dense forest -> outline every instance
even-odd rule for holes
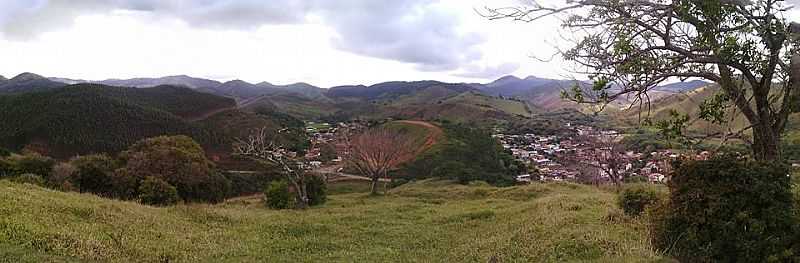
[[[234,100],[192,91],[186,88],[166,86],[144,89],[114,87],[92,84],[80,84],[49,91],[0,96],[0,118],[5,122],[0,128],[0,146],[17,150],[26,147],[58,157],[67,157],[77,154],[105,152],[118,152],[140,139],[162,135],[189,135],[205,145],[226,142],[223,134],[208,127],[190,122],[187,118],[192,118],[235,106]]]

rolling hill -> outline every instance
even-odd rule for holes
[[[466,186],[444,181],[425,181],[403,185],[380,197],[366,197],[365,186],[331,185],[328,204],[303,211],[270,210],[264,207],[260,196],[236,199],[217,205],[181,205],[164,208],[149,207],[132,202],[115,201],[87,194],[67,193],[0,180],[0,210],[5,214],[0,219],[0,257],[19,262],[287,262],[336,262],[343,261],[366,262],[425,262],[435,259],[445,262],[627,262],[659,260],[660,256],[649,248],[644,220],[621,217],[622,212],[615,205],[615,194],[596,187],[564,183],[531,185],[500,188],[482,185]]]
[[[52,81],[44,77],[31,73],[22,73],[10,79],[6,79],[4,78],[0,79],[0,94],[8,94],[32,92],[44,91],[66,86],[66,84],[60,82]]]
[[[146,89],[112,87],[95,84],[79,84],[47,91],[21,94],[0,96],[0,119],[4,120],[4,125],[0,126],[0,145],[14,149],[27,148],[58,157],[69,157],[73,155],[97,152],[118,152],[139,139],[161,135],[182,134],[189,135],[206,144],[222,141],[223,135],[213,130],[205,129],[189,121],[188,119],[235,106],[233,100],[208,94],[195,92],[186,88],[170,86],[162,86]]]

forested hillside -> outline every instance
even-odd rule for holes
[[[170,135],[179,134],[190,135],[205,144],[212,144],[223,140],[220,133],[189,122],[185,118],[201,115],[234,106],[233,100],[197,92],[184,88],[165,86],[148,89],[124,88],[90,84],[80,84],[50,91],[15,95],[0,96],[0,119],[4,120],[4,125],[0,126],[0,145],[13,149],[29,148],[56,156],[66,157],[71,155],[98,152],[118,152],[137,140],[158,135]]]

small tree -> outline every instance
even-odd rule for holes
[[[415,140],[407,134],[385,128],[374,128],[352,137],[350,136],[345,136],[345,144],[347,148],[344,154],[346,163],[358,170],[363,175],[372,179],[371,194],[377,194],[378,188],[378,183],[381,178],[388,178],[390,169],[394,168],[403,162],[412,159],[417,149]]]
[[[277,180],[268,184],[264,191],[264,196],[267,207],[274,209],[285,209],[289,207],[290,201],[290,193],[288,183],[284,180]]]
[[[104,154],[99,155],[94,155],[78,156],[71,159],[69,164],[77,170],[73,174],[71,181],[73,182],[80,192],[88,192],[109,197],[114,195],[110,193],[112,186],[112,176],[117,167],[115,160]]]
[[[256,133],[251,135],[245,140],[239,140],[234,146],[234,154],[248,158],[265,166],[277,166],[286,180],[294,189],[296,202],[295,203],[296,208],[303,209],[309,207],[309,200],[306,187],[307,173],[304,157],[294,152],[289,151],[277,142],[277,136],[270,136],[266,128],[262,128]]]

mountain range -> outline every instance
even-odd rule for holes
[[[98,84],[117,87],[148,88],[172,86],[232,99],[235,103],[231,108],[252,112],[262,109],[284,113],[299,119],[336,121],[354,119],[380,119],[387,118],[440,119],[462,122],[494,123],[501,121],[529,118],[534,115],[564,109],[576,110],[588,113],[594,109],[561,98],[561,91],[579,85],[588,88],[591,83],[573,80],[540,78],[533,76],[522,78],[506,76],[489,83],[448,83],[430,80],[420,81],[392,81],[369,85],[350,85],[322,88],[305,83],[297,83],[286,85],[276,85],[268,82],[252,83],[240,80],[235,80],[224,82],[182,75],[154,78],[113,79],[94,81],[60,78],[49,78],[31,73],[24,73],[10,79],[0,78],[0,94],[19,94],[48,91],[67,86],[82,83]],[[671,98],[709,85],[701,80],[674,83],[658,87],[649,93],[651,100],[676,101]],[[621,97],[607,107],[613,111],[622,111],[635,100]],[[195,118],[207,117],[213,114],[198,113]]]
[[[31,73],[23,73],[11,79],[0,78],[0,94],[17,93],[46,90],[79,83],[93,83],[111,86],[144,88],[165,85],[182,86],[198,91],[235,99],[242,106],[262,104],[267,105],[281,104],[283,99],[295,100],[304,103],[319,103],[324,106],[332,104],[366,101],[391,100],[423,93],[427,95],[446,94],[454,95],[468,92],[479,93],[495,97],[513,98],[528,103],[532,108],[547,110],[577,106],[560,98],[561,90],[568,89],[576,84],[587,85],[589,83],[573,80],[540,78],[532,76],[521,78],[513,76],[505,76],[487,84],[471,83],[447,83],[436,81],[391,81],[368,86],[362,85],[339,86],[326,89],[301,82],[287,85],[276,85],[268,82],[250,83],[240,80],[235,80],[224,82],[181,75],[155,78],[111,79],[94,81],[60,78],[48,78]],[[672,94],[690,91],[709,84],[706,82],[696,80],[669,84],[654,88],[651,98],[660,98]],[[428,101],[433,101],[441,98],[435,96]],[[619,104],[627,102],[623,99]]]

